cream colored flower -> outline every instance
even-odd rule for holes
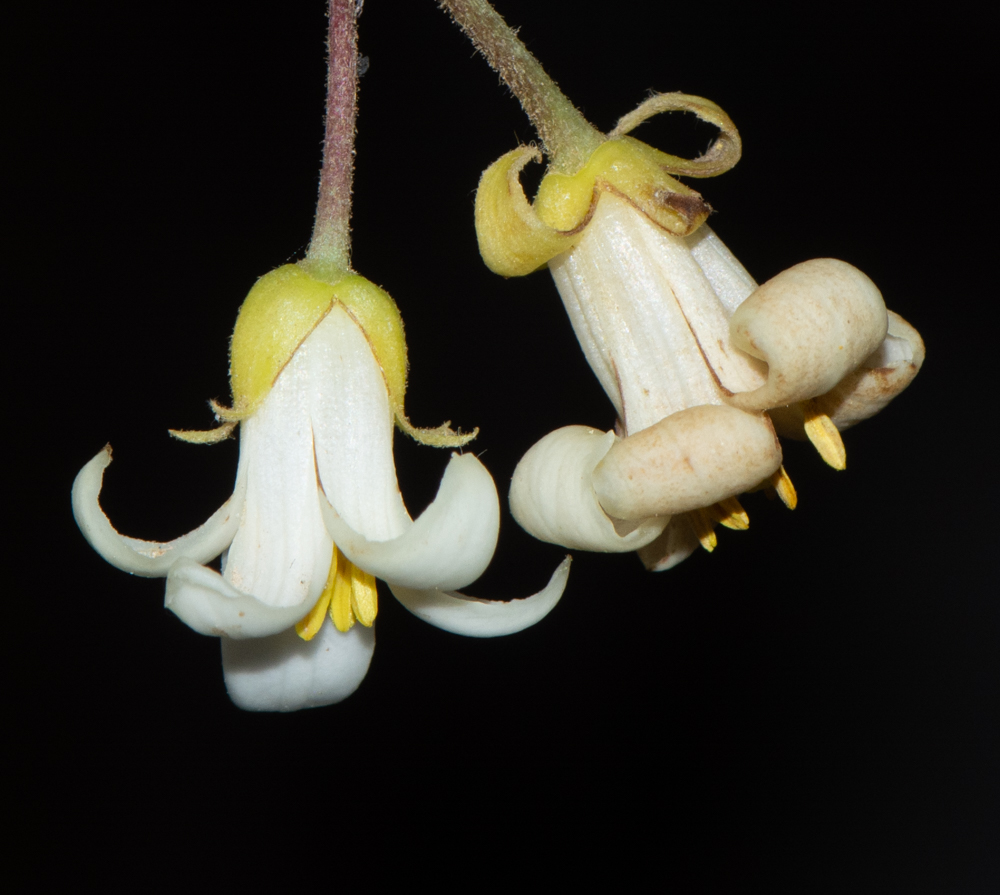
[[[200,528],[170,543],[153,543],[119,535],[98,505],[104,470],[112,459],[108,446],[82,469],[73,486],[73,510],[82,532],[101,555],[118,568],[146,577],[167,577],[166,606],[198,633],[221,637],[224,674],[230,697],[243,709],[285,711],[337,702],[353,692],[364,677],[372,657],[377,599],[375,578],[382,578],[408,610],[437,627],[471,636],[499,636],[533,625],[557,603],[565,584],[569,563],[564,561],[542,593],[509,603],[480,601],[454,592],[481,575],[494,553],[499,523],[498,499],[491,475],[472,454],[453,454],[434,501],[415,522],[408,515],[397,485],[392,446],[394,421],[426,442],[457,445],[469,440],[446,429],[416,431],[401,414],[406,370],[405,344],[395,305],[384,292],[357,275],[345,275],[330,283],[314,278],[301,267],[290,264],[262,278],[244,303],[234,334],[232,353],[233,411],[217,408],[226,425],[212,433],[174,433],[192,441],[218,440],[242,420],[240,458],[233,497]],[[222,554],[222,574],[203,564]]]
[[[732,166],[740,155],[739,137],[728,116],[708,100],[676,94],[655,96],[621,122],[576,174],[548,173],[532,205],[526,200],[517,175],[538,152],[526,146],[507,154],[484,173],[477,196],[477,230],[484,259],[493,270],[510,277],[548,265],[585,355],[618,414],[616,433],[575,426],[553,431],[527,452],[515,471],[510,493],[511,511],[520,524],[537,538],[573,548],[603,551],[637,550],[649,569],[667,569],[689,555],[698,544],[714,549],[714,524],[746,529],[749,520],[736,496],[762,486],[774,488],[790,508],[796,504],[795,490],[783,468],[778,434],[810,438],[828,463],[842,470],[846,459],[839,431],[879,411],[914,378],[924,358],[924,347],[917,331],[886,308],[878,289],[862,272],[839,260],[819,259],[797,265],[759,286],[704,221],[710,210],[698,194],[670,175],[710,176]],[[624,135],[651,114],[676,109],[690,111],[720,127],[722,136],[705,156],[692,162],[663,154]]]

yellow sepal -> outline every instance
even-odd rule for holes
[[[663,170],[674,158],[627,136],[603,142],[580,170],[573,175],[550,173],[543,179],[533,206],[527,201],[518,175],[529,161],[542,159],[537,149],[523,146],[506,154],[484,172],[476,194],[475,221],[481,255],[489,269],[506,277],[529,274],[578,243],[602,191],[612,191],[624,197],[668,231],[682,235],[695,231],[707,217],[711,209],[698,193],[682,184]]]
[[[247,418],[255,412],[272,387],[278,375],[304,340],[337,303],[341,304],[351,315],[365,334],[383,373],[393,408],[403,408],[406,387],[407,355],[402,323],[396,304],[387,293],[364,278],[352,273],[343,273],[327,282],[313,277],[301,265],[289,264],[272,271],[259,279],[246,298],[239,312],[230,347],[230,375],[234,404],[232,410],[222,410],[218,415],[229,421]]]
[[[314,279],[297,265],[289,264],[278,268],[261,277],[255,284],[240,307],[230,346],[230,377],[234,406],[228,415],[238,419],[250,416],[267,395],[277,377],[302,342],[332,308],[334,286]]]
[[[580,235],[560,232],[541,220],[527,200],[519,179],[520,172],[530,160],[541,161],[541,153],[533,147],[523,146],[502,156],[483,173],[477,190],[475,202],[475,222],[480,251],[485,263],[492,271],[506,277],[526,275],[543,266],[552,258],[570,248],[577,242]]]
[[[225,422],[214,429],[208,430],[188,430],[168,429],[169,434],[179,440],[195,444],[214,444],[231,437],[237,422]]]
[[[653,95],[624,117],[575,174],[550,172],[543,178],[533,205],[527,201],[519,180],[519,173],[530,160],[541,161],[541,154],[534,147],[521,147],[503,156],[483,173],[477,193],[475,220],[481,254],[489,269],[506,277],[528,274],[575,245],[592,215],[601,191],[618,193],[667,231],[683,236],[696,231],[712,210],[699,194],[670,175],[713,177],[731,168],[740,158],[741,142],[734,124],[722,109],[708,99],[679,93]],[[719,128],[720,134],[706,153],[695,159],[685,159],[662,152],[625,135],[653,115],[676,111],[689,112]]]
[[[699,193],[684,185],[666,172],[675,164],[676,159],[630,137],[625,136],[603,142],[591,156],[583,168],[573,175],[550,173],[542,180],[533,207],[538,216],[548,225],[562,231],[572,231],[585,224],[589,218],[599,190],[612,191],[624,197],[662,227],[673,233],[684,235],[694,231],[708,216],[710,209]]]
[[[334,298],[344,306],[361,328],[370,344],[384,376],[392,405],[401,413],[406,392],[408,363],[407,352],[402,320],[395,302],[385,291],[359,275],[351,274],[338,282],[334,288]]]

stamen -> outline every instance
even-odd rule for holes
[[[334,544],[330,568],[324,589],[310,613],[296,624],[296,631],[303,640],[309,641],[319,632],[331,602],[335,584],[336,573],[338,564],[338,552]]]
[[[844,470],[846,466],[846,451],[838,429],[827,415],[820,413],[812,413],[806,408],[804,426],[806,434],[824,461],[833,468],[837,470]]]
[[[770,483],[781,500],[788,509],[795,509],[797,505],[797,494],[792,482],[786,471],[782,465],[770,478]]]
[[[308,615],[296,624],[297,634],[308,642],[317,634],[328,612],[338,631],[347,632],[356,621],[367,627],[371,627],[377,614],[377,590],[375,578],[369,573],[358,568],[333,546],[333,552],[326,585],[318,600]]]
[[[355,617],[359,623],[366,627],[371,627],[377,614],[377,595],[376,580],[371,574],[352,565],[353,572],[352,577],[351,606]]]
[[[707,509],[697,509],[688,514],[696,536],[704,549],[709,552],[713,551],[717,545],[717,538],[714,531],[714,520]]]
[[[344,557],[338,557],[337,567],[330,607],[330,616],[336,628],[342,632],[347,632],[353,625],[355,620],[351,605],[352,581],[353,565]]]
[[[737,499],[734,497],[721,500],[712,507],[711,511],[719,523],[732,530],[747,530],[749,526],[749,520],[748,515]]]

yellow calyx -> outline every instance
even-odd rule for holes
[[[240,309],[230,346],[230,374],[234,405],[224,418],[243,419],[252,415],[269,392],[278,375],[301,344],[337,303],[343,306],[363,330],[382,369],[392,404],[402,406],[406,387],[407,355],[402,323],[397,307],[386,292],[360,276],[345,272],[327,282],[313,277],[300,265],[287,264],[261,277],[251,290]]]
[[[707,217],[710,209],[698,192],[684,185],[667,173],[674,158],[630,137],[621,137],[604,142],[592,155],[582,169],[572,175],[549,173],[541,182],[533,207],[541,219],[551,227],[564,231],[575,230],[588,220],[597,197],[596,190],[611,191],[623,196],[664,228],[679,235],[685,235],[696,229]]]
[[[741,143],[734,124],[716,104],[699,97],[676,93],[654,95],[626,116],[574,174],[550,172],[543,179],[533,204],[527,201],[518,174],[530,160],[541,161],[541,153],[533,147],[521,147],[503,156],[483,173],[476,196],[476,226],[482,258],[490,269],[504,276],[519,276],[532,272],[577,244],[603,191],[620,194],[662,228],[683,237],[701,226],[711,210],[699,194],[670,175],[712,177],[732,167],[740,159]],[[664,153],[625,135],[652,115],[672,111],[688,111],[717,126],[721,132],[712,147],[700,158],[688,160]]]
[[[342,632],[348,631],[356,621],[367,627],[371,627],[377,614],[377,591],[375,579],[371,574],[360,569],[348,560],[334,545],[330,568],[324,590],[308,615],[296,624],[296,631],[302,639],[309,641],[318,633],[328,612],[336,628]]]
[[[666,230],[683,235],[694,231],[707,217],[710,210],[699,194],[666,173],[663,166],[672,158],[628,136],[603,142],[576,174],[550,173],[544,177],[533,205],[528,202],[520,182],[520,172],[530,160],[541,161],[539,150],[523,146],[503,156],[483,173],[476,195],[475,218],[480,251],[488,268],[504,276],[520,276],[534,271],[559,254],[572,248],[579,240],[603,190],[622,195]]]
[[[233,423],[249,417],[256,411],[295,352],[335,305],[343,307],[362,330],[381,369],[397,425],[418,441],[436,446],[458,447],[473,439],[477,431],[465,435],[453,432],[448,423],[433,429],[417,429],[407,419],[404,408],[407,379],[407,350],[401,317],[394,301],[385,291],[359,275],[347,272],[335,272],[322,279],[312,274],[302,264],[287,264],[261,277],[251,290],[240,309],[230,346],[230,376],[234,407],[229,409],[213,403],[216,416],[226,424],[211,433],[183,432],[175,435],[189,441],[208,442],[228,436]]]

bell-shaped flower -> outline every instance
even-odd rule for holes
[[[790,508],[796,504],[795,490],[783,468],[778,434],[810,439],[830,465],[843,470],[846,458],[839,432],[879,411],[916,376],[925,354],[917,330],[886,308],[877,287],[861,272],[840,260],[820,259],[800,263],[759,286],[705,222],[711,209],[698,194],[671,175],[712,176],[730,168],[740,158],[740,139],[729,117],[711,101],[678,93],[654,96],[622,120],[574,173],[549,169],[532,204],[524,195],[518,173],[541,153],[525,146],[503,156],[483,174],[476,200],[476,223],[482,256],[492,271],[514,277],[548,265],[585,356],[618,413],[616,432],[573,426],[550,433],[528,451],[515,471],[510,493],[511,512],[525,529],[542,540],[580,549],[615,552],[637,550],[649,569],[669,569],[701,544],[710,550],[716,545],[715,524],[745,530],[749,519],[736,497],[761,487],[773,488]],[[656,150],[626,135],[650,115],[685,109],[720,128],[720,137],[702,158],[686,161]]]
[[[377,595],[375,578],[383,578],[399,601],[415,615],[443,629],[470,636],[489,637],[512,633],[534,624],[551,610],[561,595],[569,569],[566,560],[543,591],[526,599],[500,603],[479,600],[454,592],[479,577],[494,554],[500,509],[492,477],[474,455],[453,453],[434,501],[416,521],[408,515],[397,485],[392,448],[394,422],[423,443],[458,447],[474,436],[454,434],[446,425],[434,430],[415,430],[402,412],[406,381],[406,348],[397,307],[385,292],[354,273],[321,278],[299,265],[285,265],[257,281],[240,310],[231,345],[232,410],[213,405],[224,425],[210,432],[173,432],[185,441],[210,442],[227,437],[238,422],[243,426],[234,494],[203,526],[167,544],[120,536],[97,502],[112,450],[107,446],[82,469],[73,485],[73,512],[86,539],[112,565],[139,576],[166,577],[166,606],[196,632],[221,638],[225,682],[232,700],[244,709],[285,711],[337,702],[352,693],[364,678],[373,654]],[[221,573],[204,565],[222,554]]]

